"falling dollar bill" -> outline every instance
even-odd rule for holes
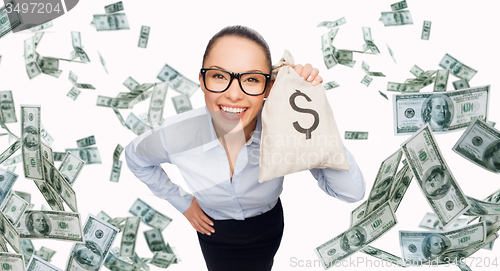
[[[111,270],[124,271],[131,271],[136,270],[133,264],[130,262],[123,260],[126,259],[119,256],[119,251],[115,253],[114,249],[113,248],[112,250],[110,250],[104,262],[104,266]]]
[[[83,148],[75,148],[65,149],[66,153],[68,151],[72,153],[82,160],[86,165],[93,164],[100,164],[101,160],[98,148],[96,147],[87,147]]]
[[[140,85],[138,82],[131,77],[129,76],[125,81],[123,84],[130,90],[132,91]]]
[[[67,152],[60,165],[58,169],[60,173],[65,179],[70,186],[72,186],[83,168],[85,164],[85,162],[81,159],[72,153],[71,152]]]
[[[151,252],[163,251],[167,251],[167,247],[164,241],[162,234],[160,230],[155,228],[147,231],[144,231],[144,235],[149,248]]]
[[[403,260],[399,257],[387,252],[369,245],[360,250],[360,252],[382,260],[387,261],[387,262],[401,267],[405,267]]]
[[[10,4],[11,7],[15,5],[15,1],[5,1],[5,6],[0,7],[0,39],[9,33],[14,29],[18,27],[22,24],[22,21],[20,16],[18,12],[8,12],[6,6]]]
[[[31,194],[27,193],[28,192],[16,191],[12,191],[19,196],[24,200],[29,203],[31,202]]]
[[[423,24],[422,32],[421,37],[422,40],[429,40],[430,33],[431,27],[431,21],[424,21]]]
[[[111,217],[103,211],[101,211],[95,216],[98,218],[106,222],[110,221],[111,219]]]
[[[447,69],[440,69],[442,70],[438,70],[437,73],[434,85],[434,92],[442,92],[447,90],[447,86],[449,74],[449,70]]]
[[[418,93],[394,95],[393,103],[394,107],[394,129],[395,135],[406,134],[412,134],[425,124],[428,123],[434,132],[445,132],[459,129],[467,127],[474,118],[474,117],[487,118],[488,108],[488,104],[490,85],[455,91],[449,91],[442,93]]]
[[[448,230],[452,230],[462,228],[468,225],[468,219],[464,218],[459,218],[445,228],[444,228],[436,214],[428,212],[427,212],[419,224],[419,227],[427,229],[441,231]]]
[[[139,217],[128,217],[125,224],[125,228],[124,228],[121,242],[120,251],[120,255],[121,257],[128,256],[134,256],[137,234],[141,218]]]
[[[62,271],[61,269],[52,264],[38,256],[34,255],[33,255],[30,260],[27,266],[27,271]]]
[[[468,80],[469,81],[473,78],[477,71],[463,64],[448,54],[445,54],[445,55],[441,61],[440,60],[439,66],[445,69],[449,69],[451,74],[459,78]]]
[[[389,201],[395,213],[396,212],[413,178],[413,174],[406,163],[402,169],[397,172],[390,192]]]
[[[324,268],[328,269],[332,267],[336,264],[360,250],[364,247],[377,239],[392,228],[397,224],[397,220],[390,204],[386,202],[378,209],[374,211],[368,216],[364,218],[346,231],[323,244],[315,248],[315,252]]]
[[[28,207],[29,204],[19,196],[17,194],[13,193],[7,198],[5,205],[4,203],[1,210],[4,214],[6,218],[10,221],[12,225],[17,225],[17,224]]]
[[[457,142],[452,149],[457,153],[469,161],[489,171],[496,173],[500,173],[500,131],[490,126],[483,120],[477,117],[469,126]]]
[[[114,13],[112,14],[97,14],[93,15],[93,21],[97,31],[109,31],[122,30],[129,29],[129,25],[128,20],[125,13]]]
[[[72,31],[71,33],[72,39],[72,44],[75,51],[80,60],[84,62],[90,62],[90,60],[88,57],[88,56],[83,49],[82,45],[81,36],[80,32],[76,31]]]
[[[148,26],[141,26],[141,30],[138,45],[138,47],[142,48],[146,48],[147,47],[148,39],[149,39],[150,27]]]
[[[416,65],[415,65],[411,68],[410,73],[411,73],[416,77],[418,77],[425,71],[423,70],[419,67]]]
[[[170,82],[169,87],[176,91],[189,97],[201,86],[199,84],[192,81],[185,77],[177,71],[167,64],[166,63],[158,75],[157,78],[163,82]]]
[[[52,163],[44,157],[42,157],[45,170],[45,182],[54,190],[69,207],[73,212],[78,212],[76,194],[72,188],[66,180]]]
[[[129,211],[129,212],[135,216],[141,216],[141,221],[150,226],[154,228],[159,228],[157,229],[163,230],[171,223],[172,219],[162,214],[157,211],[140,199],[137,199],[132,206]]]
[[[398,150],[382,162],[367,200],[366,209],[364,213],[365,217],[369,215],[372,211],[378,208],[389,199],[390,194],[394,179],[397,172],[398,166],[401,160],[402,156],[402,151]]]
[[[142,120],[132,112],[130,112],[130,113],[125,121],[125,126],[128,128],[137,135],[140,135],[150,129],[153,129],[147,123]]]
[[[35,50],[35,44],[34,37],[33,37],[26,39],[24,42],[24,49],[25,65],[28,76],[31,79],[41,74],[42,72],[37,62],[38,56]]]
[[[120,160],[115,163],[112,164],[112,169],[110,179],[111,182],[117,182],[119,181],[120,173],[121,173],[122,161]]]
[[[333,81],[329,81],[331,82],[324,83],[323,85],[325,89],[325,90],[329,90],[340,86],[337,82]]]
[[[373,78],[367,75],[365,75],[361,82],[363,84],[367,87],[370,85],[373,80]]]
[[[481,216],[479,222],[485,221],[487,227],[489,227],[493,224],[498,222],[496,221],[500,221],[500,216]],[[500,189],[499,189],[484,199],[483,201],[487,202],[496,203],[500,203]],[[494,242],[491,242],[484,246],[483,248],[488,250],[492,250]],[[469,219],[469,223],[471,222]]]
[[[100,53],[101,52],[97,51],[98,53],[98,54],[101,64],[103,67],[106,73],[109,74],[108,71],[106,63],[104,59]]]
[[[500,214],[500,203],[484,201],[481,201],[468,196],[467,197],[467,198],[471,205],[471,208],[464,213],[464,215],[471,216],[499,216]]]
[[[3,213],[4,212],[0,212],[0,236],[2,237],[9,243],[16,253],[21,253],[20,248],[20,237],[18,232],[8,219]]]
[[[455,90],[466,89],[466,88],[470,88],[469,84],[467,79],[462,79],[452,82],[453,85]]]
[[[168,83],[160,83],[155,85],[151,99],[148,114],[149,123],[156,123],[160,125],[162,123],[163,119],[163,113],[165,101],[166,96],[168,88]]]
[[[390,55],[394,62],[395,64],[396,62],[396,60],[393,52],[387,43],[386,44],[386,45],[388,49],[388,51]]]
[[[365,213],[367,201],[366,200],[362,203],[351,212],[351,214],[350,227],[351,227],[356,224],[360,221],[365,217]]]
[[[431,130],[429,125],[427,124],[419,130],[410,138],[401,145],[405,155],[422,192],[430,205],[439,218],[444,227],[451,223],[470,208],[470,204],[455,179],[443,157]]]
[[[184,95],[180,94],[182,95],[179,95],[172,97],[172,101],[176,110],[177,114],[179,114],[192,110],[192,106],[190,100],[188,96]]]
[[[88,137],[80,139],[76,141],[78,148],[81,148],[86,147],[91,145],[95,145],[96,143],[94,135]]]
[[[81,92],[80,90],[74,87],[72,87],[68,93],[67,96],[68,97],[74,101],[77,99]]]
[[[56,252],[56,251],[50,249],[43,246],[39,249],[40,250],[35,251],[35,255],[43,259],[48,262],[50,262],[51,259]]]
[[[120,1],[106,6],[104,7],[107,14],[112,13],[118,12],[119,11],[123,11],[124,9],[122,1]]]
[[[101,267],[115,238],[119,231],[117,228],[99,219],[91,214],[90,213],[83,227],[83,232],[85,243],[83,244],[79,243],[75,243],[72,248],[65,270],[78,271],[76,270],[98,271]]]
[[[405,0],[392,4],[391,5],[391,10],[393,11],[397,11],[403,9],[408,8],[408,6],[406,0]]]
[[[399,83],[393,82],[388,82],[387,91],[393,91],[397,92],[406,93],[419,92],[422,87],[420,84]]]
[[[8,90],[9,91],[0,91],[0,117],[3,121],[5,123],[13,123],[17,122],[17,118],[16,118],[14,101],[13,100],[12,91]]]
[[[2,270],[7,270],[26,271],[25,266],[22,254],[0,252],[0,263],[2,263]]]
[[[346,21],[345,17],[343,17],[335,21],[325,21],[321,22],[316,26],[319,27],[324,27],[331,28],[336,27],[342,25],[346,23]]]
[[[368,132],[350,131],[345,131],[345,139],[365,140],[369,139],[368,138]]]
[[[371,28],[369,27],[362,27],[363,35],[367,48],[371,50],[371,52],[378,54],[380,52],[377,46],[374,44],[371,33]]]
[[[60,211],[64,211],[64,207],[61,199],[57,194],[55,191],[47,182],[43,181],[34,180],[35,184],[41,193],[44,198],[47,202],[52,210]]]
[[[384,26],[398,26],[403,25],[414,24],[413,23],[412,17],[409,10],[400,10],[402,11],[386,12],[381,12],[381,20],[384,24]]]
[[[18,161],[20,157],[22,159],[22,156],[17,156],[15,157],[19,157],[16,161],[13,160],[9,163],[7,163],[7,160],[16,152],[21,148],[21,143],[20,138],[13,143],[1,154],[0,155],[0,164],[2,164],[5,166],[13,164],[21,161]]]
[[[30,31],[34,32],[42,30],[49,28],[53,26],[53,22],[51,21],[44,23],[37,26],[33,27],[30,28]]]
[[[116,144],[118,145],[116,146],[113,154],[113,162],[116,163],[117,163],[124,149],[120,144]]]
[[[152,258],[150,263],[160,268],[167,268],[175,261],[176,257],[176,254],[160,251],[154,253],[153,258]]]
[[[42,162],[42,158],[40,148],[40,115],[41,107],[38,105],[21,105],[21,126],[22,146],[23,166],[25,177],[36,180],[44,180],[44,174]]]
[[[55,161],[62,161],[62,160],[66,154],[66,152],[53,152],[54,160]]]
[[[36,210],[26,210],[20,220],[20,224],[17,228],[22,239],[49,239],[82,243],[84,241],[82,232],[80,214],[71,212],[52,211],[48,210],[44,211]]]
[[[478,223],[458,229],[444,232],[436,231],[417,232],[411,231],[399,231],[399,238],[403,259],[406,265],[421,265],[424,263],[434,260],[441,254],[454,249],[458,249],[468,247],[483,242],[486,237],[486,228],[484,223]]]
[[[387,100],[388,100],[388,96],[384,93],[379,90],[379,94]]]

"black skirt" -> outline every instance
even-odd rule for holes
[[[215,233],[210,236],[197,232],[200,245],[207,267],[209,271],[262,271],[271,270],[273,263],[273,259],[279,247],[282,237],[284,226],[283,210],[279,197],[277,203],[271,210],[260,215],[242,220],[215,220],[207,215],[214,224]]]

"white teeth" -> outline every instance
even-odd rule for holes
[[[243,113],[246,109],[247,108],[234,108],[230,107],[220,106],[220,108],[224,111],[228,113],[239,114]]]

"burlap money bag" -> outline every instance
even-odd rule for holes
[[[259,182],[262,183],[277,177],[314,168],[330,168],[340,170],[349,170],[350,166],[345,156],[343,144],[329,103],[327,99],[324,87],[320,84],[315,86],[300,77],[293,68],[293,58],[287,50],[278,64],[273,66],[274,71],[280,66],[275,82],[262,109],[262,127],[260,151],[260,165]]]

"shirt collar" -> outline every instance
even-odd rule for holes
[[[209,124],[208,126],[210,130],[211,131],[204,131],[204,133],[206,132],[210,132],[211,137],[211,141],[203,145],[203,150],[204,152],[209,150],[219,145],[222,147],[219,140],[218,139],[213,125],[213,121],[209,111],[207,107],[205,106],[206,113]],[[259,143],[260,141],[262,126],[261,118],[262,110],[265,100],[264,101],[262,106],[257,116],[257,121],[255,130],[251,132],[251,137],[245,144],[245,145],[249,145],[253,143]]]

